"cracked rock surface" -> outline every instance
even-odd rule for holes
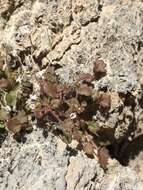
[[[83,152],[78,152],[75,154],[70,150],[67,147],[59,138],[55,137],[51,134],[48,135],[47,138],[43,138],[42,130],[34,130],[31,134],[27,135],[26,143],[18,143],[8,136],[6,140],[3,144],[1,148],[0,155],[0,189],[5,190],[22,190],[29,189],[42,190],[40,189],[49,190],[100,190],[111,189],[114,187],[118,190],[122,189],[141,190],[141,182],[135,171],[134,171],[129,168],[125,168],[119,165],[118,161],[110,161],[109,165],[109,169],[106,175],[103,170],[100,166],[97,158],[93,159],[88,158]]]
[[[32,53],[35,60],[41,67],[40,72],[37,67],[34,71],[38,77],[42,77],[44,70],[48,64],[58,65],[59,67],[56,72],[61,82],[75,83],[75,75],[80,72],[87,73],[92,73],[92,66],[94,61],[98,58],[102,58],[106,63],[107,75],[98,80],[94,81],[94,89],[97,90],[105,89],[111,93],[111,109],[107,119],[98,112],[95,118],[99,125],[111,130],[115,139],[121,141],[127,136],[132,137],[132,129],[136,128],[138,129],[135,135],[136,140],[121,150],[120,157],[131,159],[128,167],[123,167],[116,161],[112,160],[109,164],[109,169],[106,174],[99,164],[97,158],[93,159],[88,158],[83,152],[76,152],[74,155],[59,138],[49,134],[47,138],[44,138],[41,130],[36,130],[32,133],[26,136],[26,142],[20,143],[15,142],[12,137],[8,136],[0,149],[0,189],[5,190],[26,190],[24,189],[46,190],[142,190],[143,186],[141,182],[143,179],[142,169],[139,163],[142,159],[142,153],[137,152],[134,156],[127,154],[132,152],[132,148],[135,144],[142,150],[136,141],[141,143],[143,128],[143,96],[142,92],[143,84],[143,4],[142,0],[44,0],[0,0],[0,51],[3,57],[6,54],[5,47],[14,57],[18,57],[19,52],[27,52],[32,45],[33,50]],[[29,55],[25,60],[26,65],[25,70],[33,67],[33,61]],[[39,93],[35,82],[35,86],[34,93]]]

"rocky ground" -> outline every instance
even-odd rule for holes
[[[9,63],[11,63],[10,59],[19,60],[24,63],[23,70],[23,77],[27,77],[34,85],[33,93],[34,97],[38,96],[39,90],[35,77],[42,78],[46,69],[47,65],[54,65],[58,76],[61,83],[74,83],[79,72],[88,73],[93,73],[93,63],[97,59],[102,59],[106,64],[106,75],[92,82],[95,91],[105,91],[109,93],[111,97],[111,107],[107,118],[98,111],[94,117],[99,126],[104,128],[103,132],[111,142],[104,144],[109,151],[110,156],[106,170],[102,168],[95,150],[95,158],[88,158],[84,151],[75,150],[75,141],[68,145],[63,142],[59,136],[55,136],[48,131],[44,131],[35,126],[33,132],[14,140],[10,133],[1,145],[0,152],[0,189],[5,190],[16,190],[34,189],[39,190],[43,189],[48,190],[143,190],[143,168],[142,164],[143,156],[143,147],[142,143],[143,139],[143,92],[143,4],[142,0],[35,0],[0,0],[0,61],[4,59]],[[34,107],[33,95],[27,103]]]
[[[121,166],[116,160],[109,159],[108,171],[105,174],[104,171],[100,166],[97,158],[91,159],[89,158],[82,152],[73,151],[73,149],[66,146],[59,138],[54,137],[50,133],[47,138],[43,138],[42,131],[37,130],[28,135],[25,143],[18,143],[13,140],[13,138],[8,137],[2,146],[0,154],[1,158],[0,177],[0,189],[19,189],[23,190],[27,189],[32,190],[30,189],[42,190],[40,189],[49,190],[93,190],[98,189],[103,190],[107,189],[108,190],[115,189],[120,190],[124,189],[137,190],[142,190],[142,184],[140,178],[133,168]]]

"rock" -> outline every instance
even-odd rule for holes
[[[42,135],[42,131],[33,131],[33,133],[27,136],[27,140],[26,143],[19,144],[15,142],[12,138],[8,137],[9,138],[2,146],[0,154],[1,159],[0,172],[0,181],[1,181],[0,185],[0,189],[36,189],[38,190],[42,188],[46,190],[49,189],[58,189],[56,190],[62,189],[62,190],[66,189],[66,182],[65,177],[67,169],[68,163],[68,155],[64,154],[64,152],[61,153],[57,147],[56,140],[50,133],[46,140]]]
[[[134,171],[128,167],[124,167],[119,165],[118,161],[110,160],[108,167],[108,171],[106,175],[98,162],[96,155],[94,159],[89,158],[82,152],[77,152],[77,154],[73,155],[70,149],[67,149],[65,144],[58,138],[49,133],[46,139],[42,134],[42,130],[35,130],[30,134],[26,136],[27,140],[20,144],[15,141],[12,137],[8,136],[6,141],[2,145],[0,152],[0,189],[4,190],[29,189],[42,190],[40,189],[49,190],[53,189],[58,190],[100,190],[109,190],[114,187],[120,190],[125,189],[134,190],[134,189],[138,190],[142,189],[141,182],[135,171]]]
[[[121,143],[131,138],[138,128],[142,128],[142,110],[143,106],[142,81],[143,76],[142,72],[143,68],[143,34],[142,30],[143,16],[143,4],[142,0],[114,0],[62,0],[58,1],[54,0],[50,1],[44,0],[15,0],[11,1],[5,0],[0,0],[0,61],[4,63],[0,68],[1,69],[7,64],[17,61],[22,65],[22,76],[27,78],[33,85],[33,93],[26,102],[34,109],[34,105],[40,93],[39,85],[36,79],[44,79],[47,65],[53,65],[56,70],[59,80],[63,83],[74,83],[80,73],[85,73],[94,76],[93,67],[94,60],[103,60],[106,64],[106,70],[101,70],[107,73],[96,80],[91,79],[93,89],[96,91],[103,91],[110,94],[111,104],[108,109],[108,113],[104,116],[99,110],[94,117],[96,123],[105,130],[112,132],[107,135],[114,142]],[[142,173],[136,169],[134,162],[130,162],[129,167],[124,167],[119,164],[109,173],[105,174],[99,164],[97,158],[93,159],[88,158],[83,152],[77,151],[74,145],[74,157],[72,151],[67,150],[67,146],[56,137],[50,134],[46,139],[42,136],[42,131],[38,130],[26,136],[26,142],[16,143],[9,135],[0,148],[0,189],[5,190],[27,189],[44,190],[75,190],[99,190],[120,189],[138,190],[143,189],[143,185],[139,182],[142,177]],[[134,161],[138,163],[137,168],[140,163],[137,156]],[[120,155],[125,155],[122,149]],[[7,86],[6,82],[2,88]],[[12,59],[8,58],[10,54]],[[103,107],[106,102],[103,101]],[[140,136],[143,133],[139,132]]]
[[[67,190],[79,190],[86,189],[86,190],[91,188],[92,190],[96,189],[96,183],[100,183],[100,181],[102,178],[104,174],[104,173],[100,168],[97,161],[98,160],[92,159],[87,158],[84,154],[80,153],[76,156],[78,157],[72,157],[70,158],[70,162],[67,173],[66,177],[67,185]]]
[[[105,176],[101,186],[100,185],[100,190],[110,190],[114,189],[119,190],[125,189],[123,190],[141,190],[143,186],[143,185],[139,179],[137,175],[134,171],[129,168],[125,168],[120,166],[116,168],[109,174],[108,174]]]

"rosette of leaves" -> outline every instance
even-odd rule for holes
[[[96,61],[93,72],[95,76],[88,73],[84,74],[85,73],[80,74],[76,83],[71,85],[65,84],[60,84],[59,80],[55,73],[55,67],[49,66],[46,68],[41,80],[39,80],[40,92],[39,102],[35,106],[35,110],[31,110],[27,106],[27,101],[33,92],[33,86],[28,78],[28,74],[24,73],[24,77],[21,77],[23,74],[22,68],[19,60],[11,55],[8,56],[7,66],[4,72],[1,68],[0,77],[0,88],[2,93],[0,93],[0,98],[2,106],[0,108],[0,122],[2,122],[1,127],[6,126],[7,130],[14,134],[20,133],[22,131],[27,129],[30,124],[29,123],[28,116],[33,112],[37,120],[37,124],[42,124],[42,126],[50,124],[52,126],[58,126],[55,128],[53,127],[53,130],[59,130],[61,138],[67,143],[70,143],[72,139],[76,139],[83,148],[85,152],[89,155],[94,154],[94,139],[102,142],[104,138],[104,129],[102,129],[98,126],[97,122],[93,121],[93,115],[95,115],[98,109],[102,113],[107,115],[107,114],[110,109],[110,102],[111,102],[109,93],[103,92],[95,94],[93,87],[92,81],[96,78],[97,75],[103,76],[106,72],[106,64],[102,61]],[[107,139],[105,137],[105,142]],[[92,138],[90,138],[92,134]]]

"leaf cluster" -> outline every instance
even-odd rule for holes
[[[101,60],[97,60],[93,66],[93,74],[87,73],[79,73],[77,77],[77,81],[73,84],[61,84],[58,78],[55,73],[55,68],[52,66],[48,66],[46,69],[42,79],[37,79],[40,89],[40,95],[34,109],[32,109],[27,106],[27,102],[30,96],[33,92],[33,84],[29,80],[27,76],[23,77],[23,64],[11,55],[9,55],[10,58],[5,68],[3,62],[0,62],[0,129],[6,129],[14,135],[27,130],[32,129],[31,122],[35,119],[38,127],[48,127],[52,132],[58,131],[59,136],[67,143],[70,143],[73,138],[79,142],[79,148],[84,150],[91,158],[94,154],[94,148],[100,136],[101,128],[96,121],[92,118],[96,115],[97,111],[104,115],[108,115],[108,111],[110,110],[111,102],[110,94],[107,92],[96,92],[93,85],[92,81],[106,74],[106,67],[105,63]],[[95,139],[97,140],[95,143]]]

